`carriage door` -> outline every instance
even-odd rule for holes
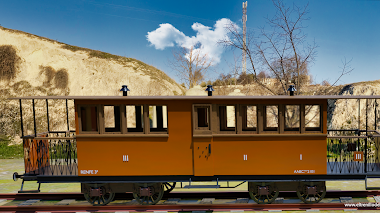
[[[193,167],[195,176],[214,176],[213,163],[213,159],[212,137],[210,117],[211,109],[211,104],[194,104],[193,107],[193,155],[194,163]]]

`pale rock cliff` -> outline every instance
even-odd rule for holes
[[[130,90],[128,94],[132,96],[165,95],[180,95],[184,93],[184,88],[177,83],[163,72],[136,59],[123,57],[89,49],[73,46],[24,32],[0,27],[0,134],[9,135],[15,137],[21,135],[18,101],[7,99],[11,97],[56,95],[81,96],[122,96],[121,85],[127,85]],[[52,130],[66,130],[66,120],[58,122],[58,118],[65,117],[65,103],[61,101],[51,101],[49,105],[50,121]],[[46,131],[46,106],[44,102],[36,100],[36,112],[38,132]],[[23,101],[23,114],[25,134],[32,134],[33,124],[31,106],[31,101]],[[74,129],[74,114],[70,114],[70,129]],[[69,101],[69,109],[73,112],[73,103]]]

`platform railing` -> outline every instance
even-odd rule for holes
[[[28,175],[42,175],[57,176],[78,175],[77,150],[75,135],[75,131],[52,131],[48,132],[40,133],[36,135],[24,136],[23,139],[24,152],[25,174]]]
[[[354,129],[352,130],[328,130],[327,145],[327,174],[380,174],[380,164],[379,157],[380,153],[379,132],[373,130],[369,131]]]

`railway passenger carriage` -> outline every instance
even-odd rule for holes
[[[95,205],[103,205],[111,202],[115,193],[132,192],[137,201],[143,204],[155,204],[161,199],[165,191],[171,191],[177,182],[189,182],[188,188],[195,187],[191,182],[198,181],[216,181],[216,185],[207,187],[219,187],[220,181],[247,181],[251,198],[260,203],[272,203],[281,191],[296,191],[300,199],[307,203],[320,202],[326,191],[324,180],[340,180],[365,179],[369,176],[380,175],[378,152],[379,145],[376,130],[327,130],[328,99],[366,99],[377,100],[380,96],[211,96],[204,97],[186,96],[114,96],[64,96],[60,97],[47,96],[13,98],[20,99],[20,110],[22,118],[22,99],[32,99],[34,112],[34,99],[46,99],[47,107],[49,99],[63,99],[75,101],[75,131],[68,129],[67,131],[38,133],[36,129],[33,135],[23,136],[25,155],[25,175],[14,174],[14,178],[22,177],[23,181],[36,180],[41,183],[52,182],[82,182],[82,191],[89,202]],[[377,125],[376,112],[375,108],[375,122]]]

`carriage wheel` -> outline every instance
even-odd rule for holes
[[[271,185],[264,186],[270,188],[268,189],[269,193],[265,194],[263,194],[259,193],[259,187],[262,187],[257,185],[251,190],[249,192],[250,197],[257,203],[260,204],[269,204],[275,201],[279,194],[279,190]]]
[[[101,206],[106,205],[111,202],[114,198],[115,197],[115,193],[109,192],[106,193],[100,196],[90,196],[90,194],[88,193],[84,193],[84,196],[86,200],[94,206]],[[101,187],[102,191],[105,191],[105,188],[103,187]]]
[[[165,182],[164,184],[163,182],[164,190],[164,194],[168,194],[169,193],[175,188],[176,184],[176,182]]]
[[[157,203],[162,199],[164,192],[164,188],[162,184],[160,184],[160,186],[157,190],[157,188],[154,189],[154,193],[150,196],[140,196],[140,193],[136,193],[136,192],[133,193],[133,197],[135,198],[137,202],[143,205],[153,205]]]
[[[311,204],[317,203],[319,202],[325,197],[326,193],[326,188],[323,184],[323,186],[316,186],[317,188],[315,189],[317,189],[315,193],[309,193],[308,191],[308,187],[314,187],[306,184],[304,184],[298,188],[297,193],[298,198],[304,202],[304,203]]]

